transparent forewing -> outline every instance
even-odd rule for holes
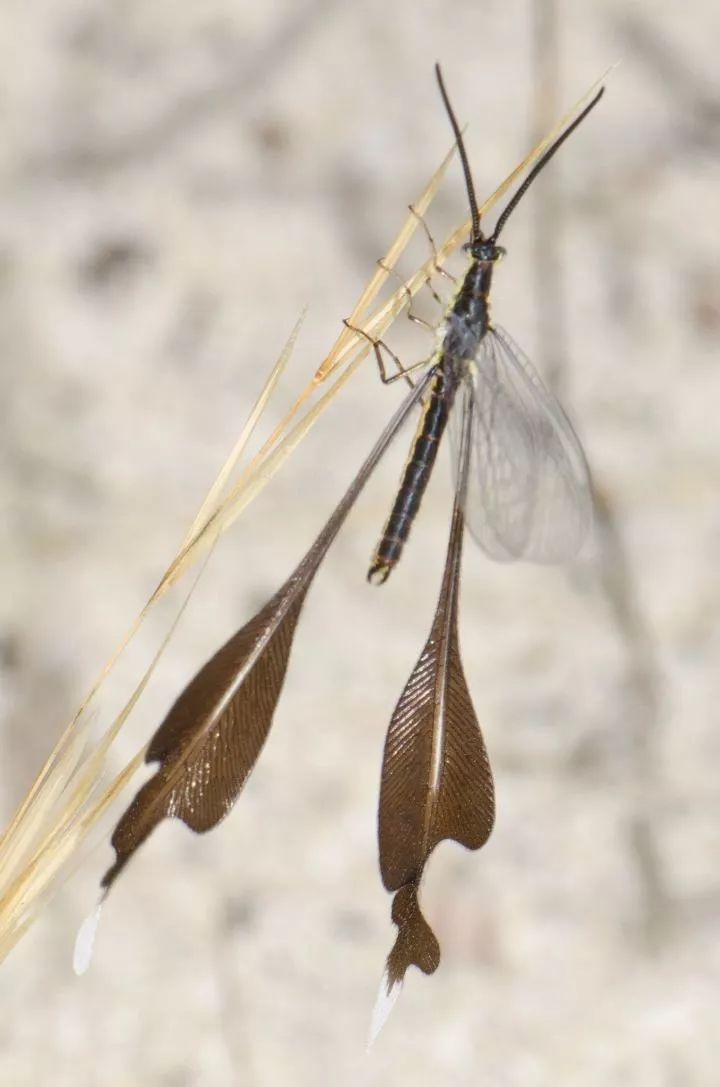
[[[575,556],[584,542],[592,521],[592,501],[588,467],[579,442],[561,406],[545,386],[527,358],[505,331],[495,326],[482,340],[473,366],[463,383],[464,390],[451,414],[450,428],[455,474],[459,453],[464,397],[473,397],[473,446],[465,510],[467,524],[473,536],[490,557],[498,561],[562,562]]]

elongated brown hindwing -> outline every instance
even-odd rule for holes
[[[467,406],[461,467],[441,592],[430,635],[393,714],[386,739],[382,771],[379,816],[380,865],[384,886],[395,893],[391,917],[399,929],[396,942],[388,958],[385,978],[388,995],[401,982],[410,964],[432,974],[440,962],[439,944],[421,912],[418,901],[419,886],[428,856],[442,839],[454,839],[469,849],[479,849],[489,837],[494,821],[494,787],[488,758],[463,671],[458,640],[458,597],[463,529],[462,505],[467,476],[471,415]]]
[[[217,825],[229,813],[266,740],[283,683],[297,621],[310,583],[310,578],[298,589],[291,580],[265,607],[209,660],[178,698],[148,746],[146,761],[161,763],[159,770],[139,791],[115,829],[111,843],[116,852],[116,861],[103,878],[102,886],[108,889],[131,856],[163,818],[177,817],[198,834]]]
[[[205,832],[219,823],[229,812],[252,769],[268,735],[285,676],[296,626],[307,591],[326,553],[368,477],[431,378],[429,373],[412,391],[390,421],[337,508],[296,570],[270,601],[206,663],[175,702],[149,745],[146,761],[160,763],[157,773],[143,785],[121,818],[111,839],[117,858],[103,878],[102,885],[106,893],[132,855],[164,818],[179,818],[195,832]]]

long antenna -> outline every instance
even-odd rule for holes
[[[549,148],[535,165],[521,186],[503,211],[498,220],[491,239],[492,244],[496,242],[508,218],[534,180],[567,139],[597,104],[603,95],[606,88],[602,87],[591,101],[571,124],[558,138],[553,145]]]
[[[435,71],[440,91],[455,137],[462,163],[472,220],[471,242],[481,241],[483,237],[480,226],[480,219],[472,176],[461,131],[450,103],[441,72],[440,65],[436,62]]]

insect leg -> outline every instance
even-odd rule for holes
[[[377,360],[381,381],[385,384],[391,384],[401,378],[405,378],[411,388],[415,386],[410,379],[410,375],[422,369],[426,369],[428,364],[426,359],[409,367],[404,367],[397,355],[393,352],[383,340],[376,340],[364,330],[344,319],[343,322],[346,328],[365,338],[372,346]],[[381,348],[387,352],[394,362],[398,370],[396,374],[388,375],[385,367],[385,363],[382,357]]]
[[[433,268],[437,273],[455,284],[458,280],[440,264],[438,258],[437,248],[432,235],[423,216],[417,210],[411,203],[408,207],[409,211],[414,215],[422,226],[433,255]],[[433,290],[433,294],[437,302],[442,305],[442,301],[438,295]]]
[[[435,328],[432,324],[413,312],[412,308],[413,304],[413,296],[408,286],[396,270],[385,264],[381,257],[376,263],[385,273],[400,281],[401,286],[407,297],[407,308],[406,315],[409,320],[420,325],[429,331],[434,332]],[[435,300],[440,304],[442,304],[440,297],[434,290],[428,278],[424,285],[428,287]]]

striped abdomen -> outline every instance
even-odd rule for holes
[[[450,382],[442,361],[432,382],[422,417],[418,426],[393,507],[384,529],[382,537],[373,556],[368,574],[368,580],[376,584],[382,584],[399,560],[413,521],[418,510],[436,458],[439,443],[446,426],[455,391],[455,382]]]

